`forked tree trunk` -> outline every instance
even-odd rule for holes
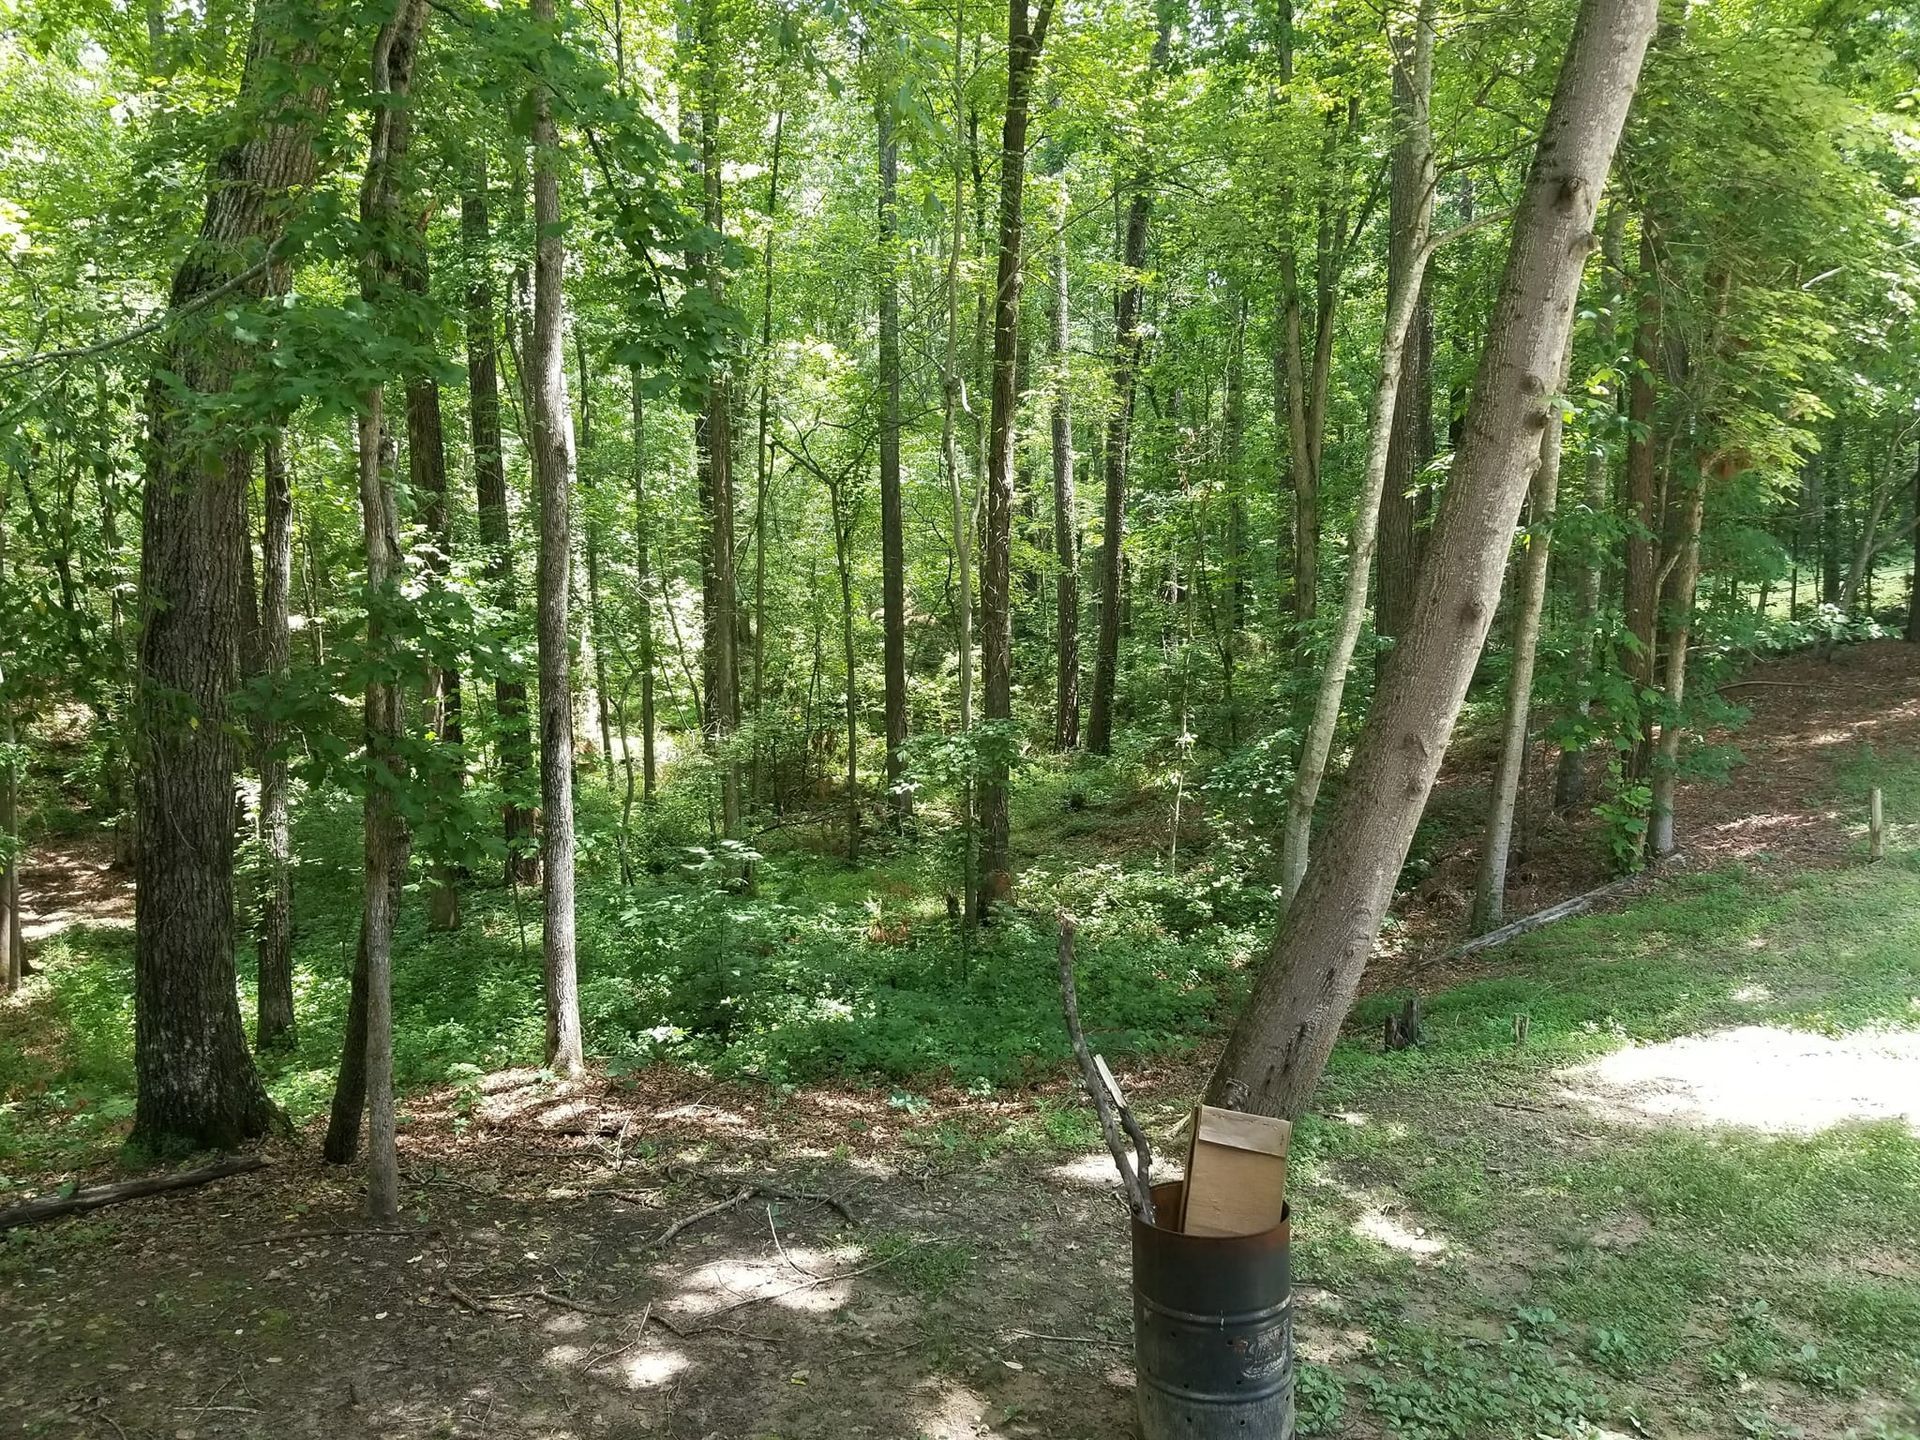
[[[1537,458],[1551,384],[1564,348],[1601,192],[1655,23],[1658,0],[1583,0],[1514,224],[1511,246],[1475,380],[1468,422],[1440,510],[1406,638],[1384,678],[1356,750],[1337,815],[1317,852],[1209,1086],[1210,1101],[1267,1114],[1297,1116],[1311,1096],[1356,991],[1493,616],[1515,521]]]
[[[263,852],[257,944],[258,965],[256,1047],[262,1049],[292,1045],[295,1027],[291,942],[291,857],[287,758],[283,750],[283,730],[269,707],[258,724],[258,764],[260,775],[259,829]],[[292,557],[292,497],[282,435],[276,430],[263,445],[264,515],[263,519],[260,666],[271,695],[283,689],[290,666],[289,599]]]
[[[1504,891],[1515,807],[1524,772],[1536,654],[1549,577],[1550,546],[1555,519],[1564,428],[1562,407],[1550,404],[1542,435],[1538,467],[1531,489],[1512,645],[1512,655],[1500,750],[1493,777],[1488,821],[1483,840],[1470,926],[1476,936],[1499,927],[1504,919]],[[1571,358],[1571,327],[1567,350],[1552,388],[1556,395],[1563,390]]]
[[[1284,898],[1291,903],[1308,865],[1313,815],[1330,756],[1351,662],[1366,615],[1367,596],[1404,354],[1432,245],[1429,232],[1433,197],[1433,165],[1429,115],[1434,37],[1431,0],[1424,0],[1416,17],[1413,35],[1393,64],[1406,72],[1401,118],[1412,167],[1419,178],[1403,217],[1403,227],[1390,240],[1388,315],[1381,342],[1380,374],[1371,412],[1366,466],[1351,535],[1351,550],[1342,605],[1301,752],[1283,829],[1280,867]]]
[[[573,725],[569,641],[571,538],[570,499],[575,480],[575,461],[564,358],[563,319],[564,247],[559,189],[562,159],[549,90],[540,82],[532,93],[534,260],[534,310],[528,360],[533,462],[540,525],[537,575],[544,938],[543,956],[546,996],[547,1067],[568,1079],[580,1076],[585,1069],[578,992],[574,904]],[[552,26],[555,0],[531,0],[531,14],[537,27]]]
[[[994,295],[989,458],[981,583],[983,700],[988,722],[1011,721],[1011,546],[1018,395],[1017,372],[1022,283],[1023,209],[1029,106],[1034,75],[1054,0],[1042,0],[1036,17],[1029,21],[1028,0],[1009,0],[1008,96],[1002,138],[997,281]],[[980,904],[983,908],[1008,899],[1012,886],[1009,851],[1008,760],[1002,750],[986,764],[979,797],[982,840]]]
[[[231,718],[241,628],[241,550],[246,545],[249,450],[240,426],[225,443],[207,445],[195,402],[227,397],[253,353],[234,341],[218,308],[208,306],[174,324],[148,390],[136,727],[138,807],[135,966],[135,1144],[150,1150],[226,1147],[265,1134],[275,1115],[246,1046],[235,986],[233,872],[238,731]],[[254,258],[283,235],[292,196],[315,178],[314,132],[330,90],[309,38],[324,31],[328,19],[301,0],[267,0],[255,14],[234,139],[215,161],[200,233],[174,279],[169,303],[178,314],[255,266],[234,293],[257,298],[268,285],[268,269]],[[281,87],[293,67],[317,77],[292,94]]]
[[[1069,369],[1070,314],[1069,310],[1067,229],[1069,191],[1063,175],[1058,185],[1053,215],[1055,234],[1051,260],[1050,357],[1054,371],[1050,381],[1054,543],[1058,572],[1056,588],[1056,695],[1054,737],[1056,750],[1071,751],[1078,742],[1080,724],[1079,685],[1079,562]]]
[[[901,400],[898,279],[897,172],[898,152],[891,87],[883,82],[876,107],[879,175],[879,234],[881,274],[879,304],[879,359],[881,387],[881,419],[879,446],[883,591],[884,711],[886,739],[886,772],[891,809],[896,823],[911,811],[910,795],[904,784],[904,754],[908,728],[905,574],[901,480]]]
[[[1144,170],[1134,177],[1121,246],[1122,277],[1116,298],[1112,406],[1108,415],[1104,445],[1104,496],[1100,559],[1099,618],[1086,737],[1088,753],[1104,755],[1110,752],[1118,675],[1122,609],[1125,513],[1136,384],[1142,356],[1141,309],[1152,196]],[[1170,53],[1172,14],[1170,5],[1159,4],[1151,70],[1156,76],[1164,69]]]
[[[485,170],[476,168],[462,202],[462,246],[466,285],[466,334],[470,430],[476,494],[476,518],[492,602],[510,616],[518,610],[503,457],[497,358],[498,321],[490,244],[490,227]],[[502,815],[509,881],[526,884],[538,878],[532,809],[523,800],[532,794],[532,751],[525,681],[520,675],[503,671],[494,680],[495,717],[502,789],[507,796]]]

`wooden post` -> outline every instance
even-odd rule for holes
[[[1881,861],[1885,855],[1885,828],[1882,790],[1876,786],[1870,790],[1870,810],[1869,823],[1870,857],[1871,861]]]

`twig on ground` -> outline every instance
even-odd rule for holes
[[[798,1264],[788,1252],[780,1236],[774,1218],[772,1201],[768,1201],[766,1209],[767,1218],[771,1235],[778,1251],[785,1263],[802,1275],[815,1279],[819,1278],[818,1274]]]
[[[441,1287],[449,1297],[465,1308],[476,1314],[487,1315],[498,1313],[497,1308],[477,1300],[460,1286],[452,1281],[443,1281]]]
[[[1119,1349],[1131,1348],[1131,1342],[1100,1336],[1076,1336],[1058,1335],[1022,1330],[1013,1330],[1005,1332],[1008,1339],[1025,1339],[1053,1343],[1093,1345]]]
[[[835,1211],[849,1224],[857,1223],[849,1206],[839,1198],[828,1193],[789,1190],[767,1181],[748,1181],[753,1196],[765,1199],[822,1205]],[[686,1175],[710,1186],[737,1182],[735,1177],[715,1177],[700,1171],[679,1167],[669,1166],[667,1172],[670,1179]]]
[[[643,1310],[634,1332],[624,1343],[617,1347],[590,1357],[583,1365],[583,1371],[590,1372],[598,1365],[625,1353],[643,1341],[652,1312],[653,1304],[650,1300]]]
[[[660,1249],[672,1242],[678,1235],[700,1222],[738,1206],[753,1198],[755,1194],[754,1187],[748,1186],[740,1189],[730,1197],[703,1208],[671,1224],[649,1243],[649,1249]]]

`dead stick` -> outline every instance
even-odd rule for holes
[[[256,1155],[232,1155],[195,1169],[76,1190],[69,1195],[43,1197],[0,1212],[0,1231],[70,1214],[83,1213],[138,1198],[201,1185],[222,1178],[263,1168],[268,1162]]]
[[[648,1247],[657,1250],[668,1244],[682,1232],[700,1222],[738,1206],[753,1198],[756,1190],[750,1186],[741,1189],[729,1198],[710,1205],[670,1225]]]
[[[1084,1085],[1095,1105],[1104,1139],[1127,1191],[1133,1212],[1149,1225],[1154,1224],[1154,1210],[1150,1186],[1150,1156],[1141,1153],[1142,1170],[1137,1173],[1130,1163],[1120,1124],[1087,1045],[1081,1025],[1073,972],[1075,924],[1064,912],[1059,917],[1058,964],[1064,1016],[1074,1054],[1082,1075]]]

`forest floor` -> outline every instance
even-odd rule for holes
[[[1754,709],[1731,784],[1689,787],[1681,809],[1686,858],[1616,907],[1441,965],[1460,861],[1443,837],[1295,1144],[1292,1181],[1300,1408],[1304,1432],[1357,1438],[1920,1437],[1920,662],[1911,646],[1873,645],[1757,666],[1736,696]],[[657,1063],[567,1086],[535,1071],[498,1068],[412,1092],[401,1131],[406,1210],[400,1231],[370,1232],[360,1214],[358,1176],[322,1167],[312,1133],[269,1146],[270,1168],[200,1189],[0,1235],[0,1434],[141,1440],[366,1436],[520,1440],[838,1440],[1110,1440],[1133,1433],[1126,1221],[1088,1113],[1057,1069],[1018,1086],[728,1083]],[[82,853],[28,875],[40,923],[111,924],[123,893]],[[1535,834],[1512,913],[1585,889],[1605,868],[1597,833]],[[1206,1075],[1206,1046],[1177,1057],[1129,1059],[1121,1075],[1162,1149]],[[7,1145],[6,1119],[30,1114],[1,1053],[0,1171],[32,1191],[98,1169],[99,1151]],[[51,1056],[105,1041],[52,1032],[32,993],[0,1011],[0,1049]],[[1426,1043],[1385,1055],[1372,1037],[1408,982],[1425,994]],[[1879,784],[1895,823],[1887,860],[1866,862],[1863,794]],[[1435,812],[1478,815],[1474,749],[1464,748]],[[92,974],[69,946],[39,986]],[[669,1238],[670,1225],[746,1194]]]

